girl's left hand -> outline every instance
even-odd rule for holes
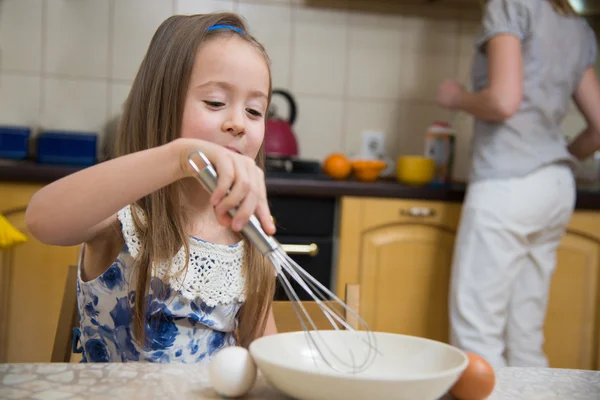
[[[464,92],[463,86],[452,80],[446,80],[441,83],[438,89],[436,100],[437,103],[440,107],[453,110],[458,108],[459,104],[460,98]]]

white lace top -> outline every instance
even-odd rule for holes
[[[80,329],[76,331],[74,340],[80,340],[79,351],[83,352],[83,361],[93,362],[138,361],[193,363],[208,360],[215,351],[224,346],[237,344],[233,332],[237,326],[237,314],[244,300],[244,280],[242,275],[243,253],[243,241],[231,246],[214,244],[191,237],[189,244],[190,249],[189,266],[185,272],[185,254],[183,246],[172,261],[169,282],[164,282],[168,266],[166,262],[156,267],[152,275],[147,300],[146,331],[147,344],[143,347],[133,340],[133,312],[137,271],[132,267],[140,249],[140,242],[135,229],[132,214],[133,207],[128,206],[118,212],[118,218],[121,224],[125,245],[114,263],[99,278],[86,282],[81,281],[81,262],[77,289]],[[142,224],[145,220],[140,210],[136,208]]]

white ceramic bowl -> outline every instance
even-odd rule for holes
[[[258,367],[268,382],[284,394],[300,400],[402,399],[419,400],[434,400],[443,396],[454,384],[468,365],[468,358],[462,351],[444,343],[412,336],[374,332],[378,352],[368,369],[357,374],[350,374],[334,370],[311,356],[314,352],[306,339],[304,332],[290,332],[259,338],[251,344],[249,350]],[[334,346],[348,342],[349,336],[358,332],[327,330],[319,332],[324,340]]]

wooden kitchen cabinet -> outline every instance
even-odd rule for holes
[[[360,287],[360,312],[373,330],[406,334],[429,338],[446,342],[448,337],[447,297],[454,240],[460,214],[460,204],[424,201],[370,198],[343,198],[341,202],[341,220],[336,292],[342,296],[346,283],[358,283]]]
[[[599,275],[600,269],[600,212],[576,211],[569,225],[567,232],[557,252],[557,268],[554,275],[550,292],[550,298],[545,326],[545,348],[551,367],[565,368],[591,369],[596,370],[600,369],[600,307]]]
[[[67,267],[77,262],[78,254],[78,246],[72,247],[51,246],[40,243],[28,233],[25,223],[25,209],[31,197],[43,185],[37,184],[26,184],[0,183],[0,213],[12,209],[18,211],[7,216],[8,220],[29,238],[27,242],[7,250],[0,251],[0,362],[50,362],[65,283]]]
[[[454,241],[460,217],[461,204],[429,201],[377,198],[358,198],[348,197],[341,200],[340,241],[336,285],[337,294],[343,296],[344,285],[357,282],[361,287],[360,304],[361,314],[373,330],[406,334],[448,342],[448,291]],[[558,251],[556,272],[553,278],[545,328],[546,341],[545,348],[551,367],[561,368],[600,369],[600,310],[598,306],[600,299],[599,282],[600,258],[600,212],[576,211]]]

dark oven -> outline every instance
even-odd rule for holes
[[[298,264],[322,284],[331,290],[331,282],[332,274],[335,202],[335,198],[321,198],[278,196],[270,196],[269,201],[271,212],[275,220],[277,230],[275,237],[284,247],[289,256]],[[310,296],[299,285],[292,281],[292,285],[301,300],[311,300]],[[278,279],[275,300],[289,300]]]

